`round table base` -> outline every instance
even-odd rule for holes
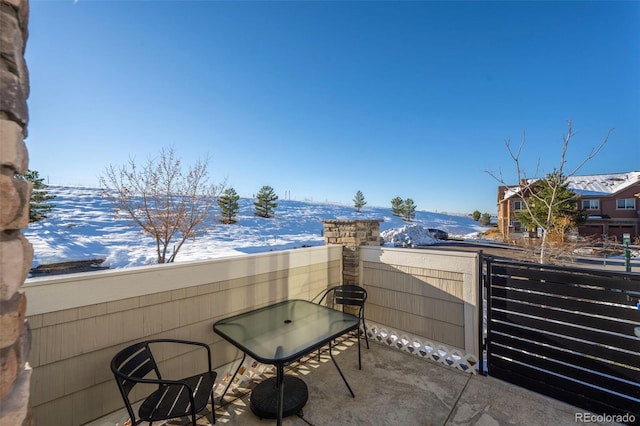
[[[258,384],[252,391],[250,401],[250,407],[253,413],[260,418],[273,419],[277,419],[278,403],[278,398],[277,379],[274,377],[265,380]],[[291,376],[284,376],[284,392],[283,417],[289,416],[300,412],[308,400],[308,390],[306,384],[301,379]]]

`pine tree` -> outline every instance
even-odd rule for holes
[[[596,156],[606,144],[613,130],[609,130],[603,140],[595,147],[574,168],[566,169],[568,149],[571,141],[575,135],[571,119],[567,123],[567,133],[562,137],[563,141],[560,155],[559,168],[554,170],[553,174],[563,180],[554,179],[547,181],[548,190],[546,196],[538,197],[537,188],[543,188],[545,184],[541,185],[540,180],[537,176],[527,176],[520,164],[524,162],[521,154],[526,141],[525,136],[516,150],[512,147],[509,139],[504,141],[509,155],[514,163],[520,195],[525,198],[525,213],[530,213],[529,201],[531,201],[533,209],[546,208],[548,214],[539,216],[535,214],[528,214],[532,221],[525,220],[529,223],[530,229],[542,230],[542,237],[535,254],[539,263],[543,264],[552,259],[549,250],[552,249],[548,237],[558,232],[558,227],[553,224],[559,225],[563,223],[562,227],[566,229],[567,217],[561,217],[556,221],[554,217],[558,203],[557,193],[559,188],[558,184],[564,184],[567,177],[574,177],[585,164]],[[505,187],[511,187],[503,180],[502,173],[487,172]],[[501,229],[504,236],[509,234],[508,229]],[[563,247],[557,253],[563,254]],[[522,223],[523,216],[519,215]],[[575,216],[579,221],[580,217]],[[536,166],[536,171],[540,169]],[[574,200],[571,204],[578,200]]]
[[[472,217],[474,221],[479,221],[481,217],[481,212],[477,210],[476,210],[472,213]]]
[[[34,222],[39,221],[47,217],[48,212],[55,208],[55,205],[48,202],[54,199],[55,195],[50,195],[46,190],[48,186],[43,183],[44,179],[39,177],[39,172],[34,170],[28,170],[26,174],[18,174],[16,177],[33,183],[33,189],[30,201],[29,221]]]
[[[484,213],[480,216],[479,221],[480,225],[487,226],[490,224],[491,220],[491,214],[489,213]]]
[[[417,207],[414,202],[411,198],[407,198],[404,202],[403,215],[404,220],[406,221],[410,221],[415,218],[415,211]]]
[[[360,190],[358,190],[353,200],[354,202],[354,208],[355,206],[357,212],[361,212],[362,207],[367,204],[367,203],[363,194]]]
[[[260,190],[256,197],[256,201],[254,202],[255,210],[255,215],[261,217],[267,218],[271,218],[274,214],[274,210],[279,205],[274,201],[278,200],[278,196],[275,193],[273,188],[269,186],[263,186]]]
[[[529,230],[535,230],[540,227],[550,234],[555,234],[562,241],[565,233],[570,229],[583,223],[585,219],[583,212],[578,207],[578,195],[569,188],[565,177],[555,170],[530,187],[531,195],[526,203],[526,208],[524,212],[516,214],[516,218]]]
[[[391,206],[393,215],[397,216],[399,217],[403,215],[404,205],[404,201],[401,197],[396,197],[391,200]]]
[[[240,197],[233,188],[227,188],[222,195],[218,198],[218,204],[221,210],[221,222],[227,224],[231,224],[236,222],[236,217],[239,211],[239,206],[238,201]]]

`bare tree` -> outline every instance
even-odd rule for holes
[[[595,157],[608,141],[613,129],[609,129],[604,139],[575,167],[568,170],[566,168],[568,147],[575,133],[570,119],[567,123],[567,133],[563,137],[563,141],[559,164],[551,174],[561,177],[561,179],[548,179],[545,183],[549,186],[546,196],[540,196],[535,186],[540,180],[540,158],[538,160],[535,172],[532,176],[528,176],[521,165],[521,153],[526,141],[525,133],[519,146],[515,152],[509,140],[505,140],[505,145],[509,154],[515,165],[518,185],[514,188],[506,183],[501,170],[497,173],[488,170],[487,173],[503,185],[511,188],[520,194],[525,206],[523,213],[527,215],[535,226],[542,230],[542,234],[538,259],[539,263],[546,263],[548,259],[549,238],[555,225],[563,221],[562,217],[556,217],[557,206],[567,200],[558,196],[567,178],[576,175],[583,166],[590,160]],[[542,205],[546,214],[541,216],[533,213],[533,204]]]
[[[112,200],[117,210],[130,216],[136,224],[155,239],[158,263],[167,263],[172,262],[187,239],[193,239],[205,232],[205,220],[209,215],[224,185],[216,186],[208,181],[208,157],[203,160],[199,160],[185,171],[179,158],[176,157],[174,148],[161,148],[158,158],[149,158],[146,163],[140,167],[134,158],[130,158],[127,164],[117,167],[111,165],[106,168],[104,175],[99,178],[104,190],[102,195]],[[174,248],[168,254],[171,244]]]

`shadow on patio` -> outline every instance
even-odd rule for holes
[[[371,350],[363,349],[363,369],[358,371],[356,338],[342,340],[335,348],[334,356],[357,397],[352,398],[332,362],[325,347],[319,361],[315,355],[307,357],[287,370],[288,374],[297,375],[306,382],[309,392],[309,399],[303,410],[303,417],[292,416],[284,418],[283,425],[409,425],[576,425],[576,414],[586,411],[490,377],[472,375],[425,360],[382,344],[371,342]],[[216,413],[217,425],[275,425],[275,420],[260,420],[249,409],[250,390],[258,382],[273,375],[270,366],[240,386],[232,386],[220,407],[219,398],[224,386],[219,385],[216,391]],[[122,422],[123,414],[112,416],[90,424],[96,426],[113,425]],[[209,421],[204,416],[198,420],[198,425],[210,425]]]

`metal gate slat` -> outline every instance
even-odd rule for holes
[[[495,359],[490,363],[491,376],[554,398],[595,413],[605,413],[611,415],[618,415],[633,414],[636,418],[640,418],[640,404],[606,393],[607,401],[602,397],[606,396],[597,390],[577,384],[568,387],[566,381],[548,373],[536,371],[533,375],[530,367],[518,365],[516,371],[514,363],[502,360]]]
[[[580,311],[571,311],[562,310],[556,307],[544,306],[540,306],[524,302],[520,299],[514,299],[492,296],[492,308],[498,309],[540,317],[544,319],[551,319],[578,326],[580,325],[591,328],[627,335],[632,335],[634,327],[640,326],[640,322],[637,322],[603,316],[598,316],[590,315]]]
[[[491,356],[498,356],[510,359],[516,362],[534,367],[538,369],[555,373],[566,380],[569,386],[573,386],[573,382],[580,382],[588,386],[592,386],[601,388],[611,393],[620,393],[636,399],[640,404],[640,384],[612,377],[607,377],[602,371],[598,372],[594,372],[564,363],[559,362],[554,359],[541,357],[521,351],[501,346],[496,346]],[[490,356],[490,363],[492,359]]]
[[[536,330],[536,331],[525,329],[519,326],[498,321],[494,321],[491,325],[492,330],[491,335],[495,332],[507,334],[526,339],[535,340],[545,344],[562,348],[571,351],[582,353],[590,357],[606,359],[612,362],[633,366],[640,366],[640,353],[633,352],[605,346],[601,345],[596,345],[591,342],[581,341],[567,336],[555,335],[547,331]]]
[[[552,308],[559,308],[570,311],[574,311],[582,313],[614,318],[635,322],[640,324],[640,312],[627,301],[628,305],[624,306],[617,305],[607,302],[585,299],[577,300],[579,297],[570,297],[544,293],[540,290],[527,290],[519,288],[513,288],[493,285],[492,290],[492,296],[497,297],[516,300],[536,305],[540,305]]]
[[[640,274],[604,271],[497,260],[488,257],[486,264],[485,288],[487,297],[486,308],[487,338],[480,343],[486,347],[488,374],[596,413],[619,415],[631,413],[640,419],[640,341],[632,332],[640,323],[640,313],[633,308],[640,295]]]
[[[598,344],[619,348],[631,351],[637,351],[639,344],[637,340],[630,333],[634,330],[630,327],[629,331],[629,335],[618,335],[603,331],[581,327],[570,323],[553,320],[547,320],[536,317],[529,316],[525,314],[513,312],[505,312],[496,309],[492,309],[492,319],[499,320],[536,329],[547,330],[557,334],[569,336]]]

